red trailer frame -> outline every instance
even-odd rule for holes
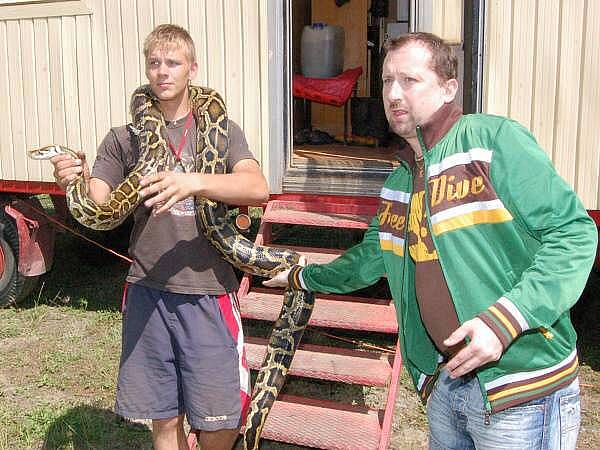
[[[38,276],[50,270],[53,262],[55,230],[47,218],[38,212],[44,210],[35,194],[49,194],[52,198],[57,212],[65,221],[68,216],[63,192],[55,183],[0,180],[0,239],[3,243],[0,247],[0,306],[11,304],[27,293],[29,287],[33,287]]]

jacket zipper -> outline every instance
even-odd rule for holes
[[[426,219],[431,233],[432,240],[436,249],[438,248],[436,241],[436,239],[431,231],[432,227],[430,218],[431,216],[429,205],[428,176],[427,177],[428,160],[426,156],[429,150],[425,145],[420,125],[416,129],[417,138],[423,155],[424,184],[425,195],[424,198]],[[476,375],[481,390],[484,403],[484,425],[490,426],[491,406],[487,398],[487,393],[482,386],[478,376]],[[450,293],[451,297],[455,311],[456,311],[459,322],[462,326],[461,318],[459,316],[459,312],[454,303],[451,291]],[[442,257],[438,251],[438,260],[445,278],[444,268],[442,261]],[[450,292],[450,287],[448,287],[448,288]]]
[[[437,252],[438,246],[434,235],[432,231],[431,216],[429,205],[430,195],[428,187],[428,177],[427,173],[428,165],[428,160],[427,158],[429,150],[425,145],[422,134],[421,127],[417,125],[416,132],[423,156],[424,170],[424,188],[425,194],[424,199],[425,213],[427,222],[432,240]],[[438,251],[438,260],[444,276],[447,281],[445,273],[444,266],[442,263],[442,257]],[[452,293],[448,287],[453,305],[456,311],[459,322],[462,325],[461,317],[459,317],[459,312],[452,298]]]
[[[432,228],[430,220],[430,215],[428,199],[429,195],[428,190],[428,178],[427,174],[428,166],[428,154],[429,150],[425,145],[420,125],[416,125],[416,132],[420,148],[422,153],[423,163],[424,191],[424,211],[427,223],[434,246],[436,245],[433,235],[431,232]],[[408,215],[410,215],[410,206],[414,192],[414,180],[415,176],[411,169],[411,198],[409,201]],[[405,233],[406,237],[406,242],[408,242],[408,230],[407,228]],[[407,217],[407,224],[409,221],[409,217]],[[453,303],[453,305],[456,310],[456,306]],[[438,254],[438,260],[439,258],[439,252]],[[440,262],[440,268],[441,266],[441,260]],[[443,266],[442,268],[442,274],[443,272]]]
[[[477,379],[479,383],[480,391],[481,389],[484,405],[484,423],[485,427],[490,425],[490,420],[492,412],[491,404],[490,403],[487,397],[487,392],[484,387],[481,381],[477,376]]]

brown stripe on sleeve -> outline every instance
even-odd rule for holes
[[[300,282],[300,274],[303,269],[303,266],[298,265],[294,265],[290,270],[289,274],[288,275],[288,283],[290,288],[298,290],[302,289],[302,286]]]
[[[503,304],[499,302],[496,302],[493,306],[499,310],[505,317],[510,323],[515,332],[516,332],[517,336],[521,334],[524,330],[522,330],[521,326],[517,320]]]
[[[494,333],[500,340],[504,350],[510,345],[512,341],[512,337],[505,328],[501,326],[496,317],[488,310],[487,310],[476,316],[481,319]]]

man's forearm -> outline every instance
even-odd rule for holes
[[[213,200],[222,202],[231,205],[260,205],[268,200],[268,189],[263,177],[254,173],[240,172],[239,173],[221,174],[205,174],[199,175],[198,188],[196,194]]]

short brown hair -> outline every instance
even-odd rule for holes
[[[151,51],[157,48],[166,49],[174,47],[183,48],[187,53],[188,58],[191,63],[197,62],[196,61],[195,45],[188,31],[178,25],[172,24],[161,24],[156,27],[146,38],[144,42],[143,50],[145,58],[147,58]]]
[[[409,44],[414,43],[421,45],[429,50],[431,54],[431,69],[437,74],[441,81],[446,81],[457,78],[457,70],[458,62],[453,50],[443,39],[431,33],[421,32],[414,32],[412,33],[406,33],[399,36],[386,42],[384,46],[384,50],[386,54],[393,50],[397,50]]]

